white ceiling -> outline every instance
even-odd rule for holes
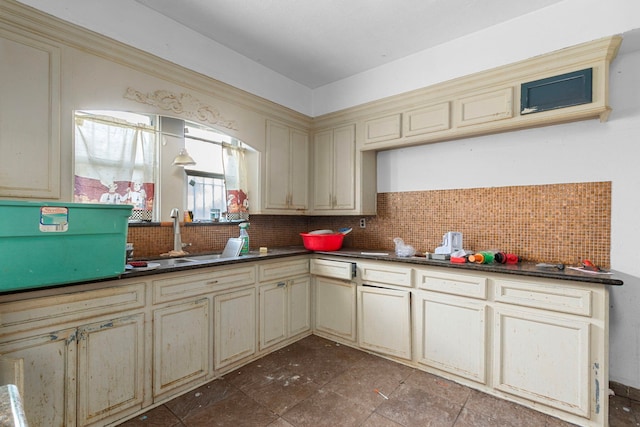
[[[140,3],[251,59],[309,88],[314,89],[483,29],[522,16],[563,0],[180,0],[135,0]]]

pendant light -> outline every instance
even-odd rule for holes
[[[181,167],[195,165],[196,163],[192,157],[190,156],[185,148],[181,148],[178,155],[174,158],[173,165],[176,166],[183,166]]]

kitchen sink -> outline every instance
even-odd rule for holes
[[[222,258],[221,254],[207,254],[209,255],[204,255],[190,256],[186,258],[181,258],[182,260],[194,262],[199,262],[213,260],[221,259]]]
[[[153,263],[157,263],[163,266],[176,266],[194,264],[200,264],[214,261],[219,260],[224,258],[219,254],[208,254],[204,255],[197,255],[185,257],[177,258],[160,258],[149,262]]]

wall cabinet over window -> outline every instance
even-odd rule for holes
[[[280,211],[284,213],[291,211],[298,213],[307,209],[308,205],[308,166],[309,148],[308,133],[302,130],[293,128],[267,119],[266,126],[266,172],[264,202],[264,209],[270,211]]]

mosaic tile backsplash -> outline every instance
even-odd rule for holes
[[[360,216],[318,217],[295,216],[251,215],[249,229],[251,248],[302,245],[299,233],[317,229],[336,229],[351,226],[354,230],[345,238],[344,247],[394,251],[394,237],[400,237],[421,252],[433,252],[447,231],[462,232],[464,248],[475,251],[494,249],[517,254],[526,261],[574,264],[586,258],[606,269],[610,263],[611,182],[581,183],[388,193],[377,195],[377,216],[365,217],[366,229],[359,228]],[[221,251],[229,237],[236,237],[240,232],[236,224],[188,224],[181,227],[182,241],[192,245],[185,249],[192,253]],[[168,224],[147,224],[130,226],[128,240],[135,245],[135,257],[153,257],[169,251],[173,245],[172,227]]]

